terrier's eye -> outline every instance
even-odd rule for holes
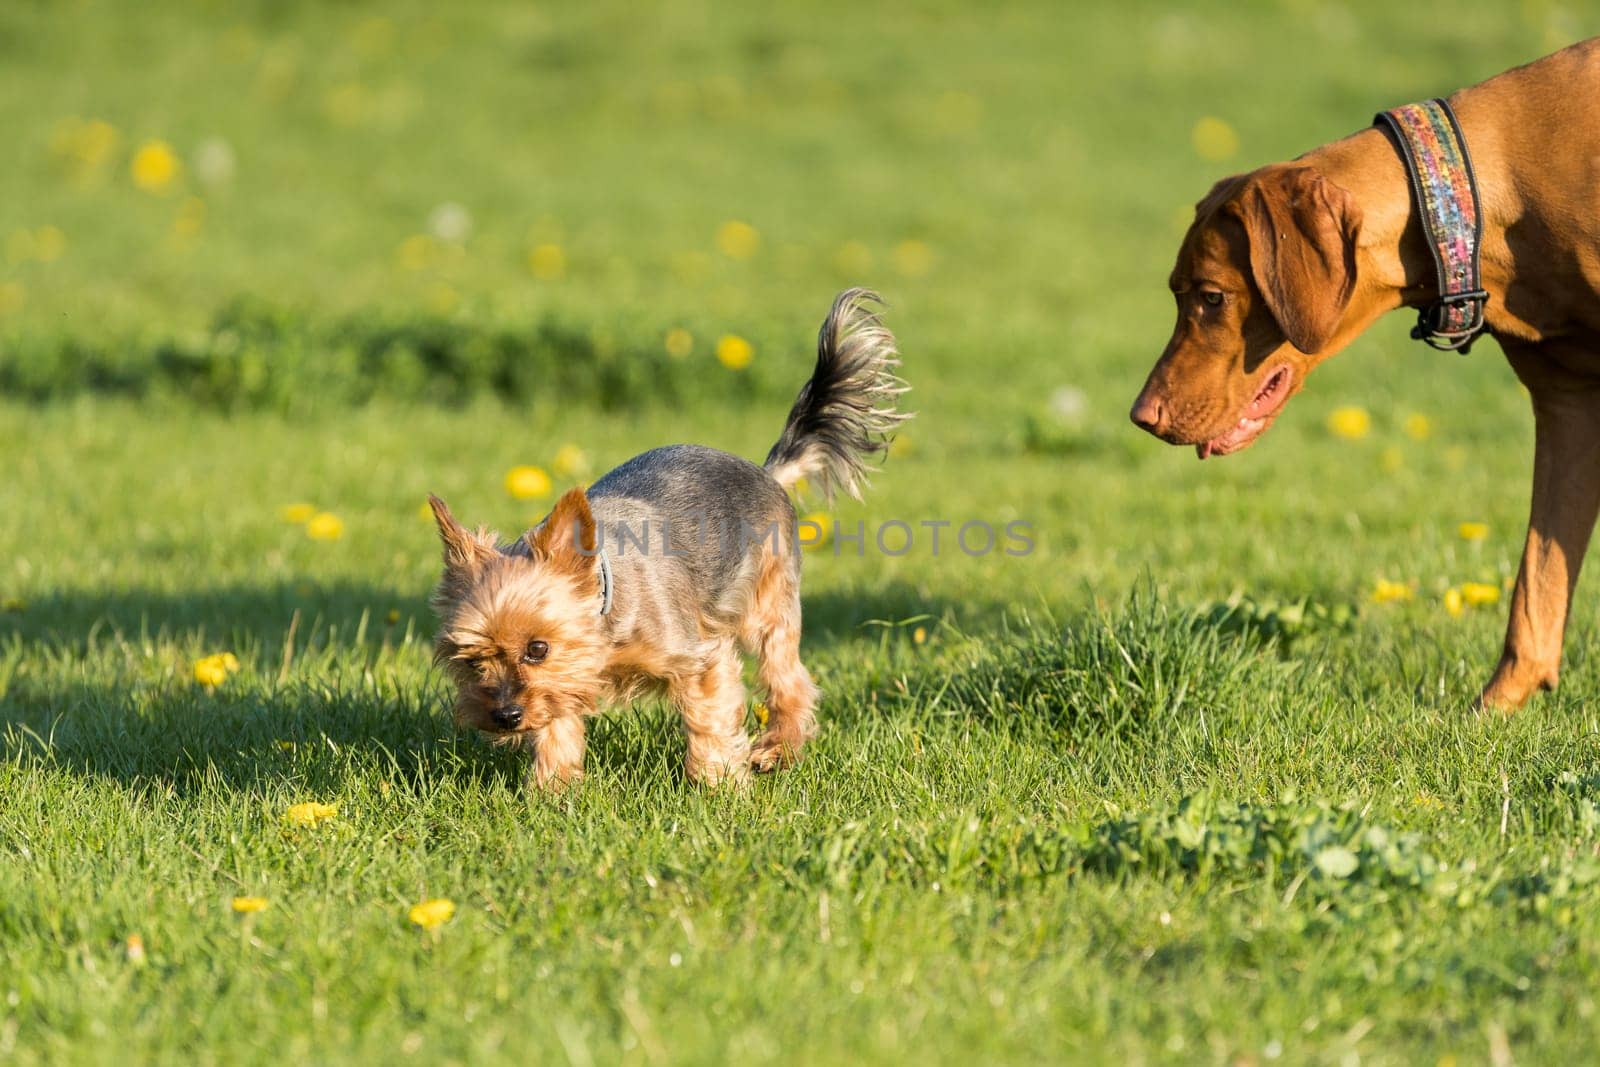
[[[544,661],[548,654],[549,648],[547,642],[538,639],[530,641],[527,645],[522,658],[523,664],[536,664]]]
[[[1204,290],[1201,294],[1203,300],[1206,305],[1213,307],[1219,306],[1223,303],[1224,295],[1222,292],[1213,290]]]

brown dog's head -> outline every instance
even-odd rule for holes
[[[1130,412],[1133,422],[1171,444],[1194,444],[1200,458],[1243,450],[1270,425],[1313,367],[1349,339],[1340,328],[1356,284],[1355,245],[1361,214],[1349,194],[1308,165],[1279,164],[1219,182],[1196,207],[1196,217],[1183,242],[1169,283],[1177,301],[1177,323],[1171,338]]]
[[[455,713],[458,724],[504,738],[544,727],[551,719],[592,707],[601,688],[608,646],[602,630],[596,524],[583,490],[575,488],[562,497],[546,520],[510,546],[501,547],[487,530],[468,531],[457,522],[441,499],[429,497],[444,548],[444,573],[432,599],[441,623],[436,643],[436,660],[447,668],[457,688]]]

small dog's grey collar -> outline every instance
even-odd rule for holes
[[[612,606],[613,586],[612,571],[608,553],[602,548],[598,554],[602,601],[599,614],[603,617],[609,615]]]

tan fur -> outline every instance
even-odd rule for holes
[[[726,780],[739,780],[747,776],[750,756],[750,743],[744,729],[746,694],[742,681],[740,660],[731,640],[720,641],[700,672],[676,678],[669,684],[669,696],[681,714],[687,737],[686,771],[691,779],[713,784]]]
[[[777,769],[795,760],[804,744],[815,735],[817,727],[814,711],[819,692],[799,657],[802,612],[795,574],[780,554],[766,554],[741,639],[746,649],[759,657],[759,681],[766,692],[769,717],[765,730],[755,743],[751,763],[761,772]]]

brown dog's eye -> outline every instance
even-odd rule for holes
[[[1221,291],[1203,291],[1201,295],[1205,304],[1212,307],[1220,306],[1223,303],[1224,295]]]
[[[544,661],[548,654],[549,648],[547,642],[540,640],[533,640],[528,643],[522,658],[523,664],[536,664]]]

